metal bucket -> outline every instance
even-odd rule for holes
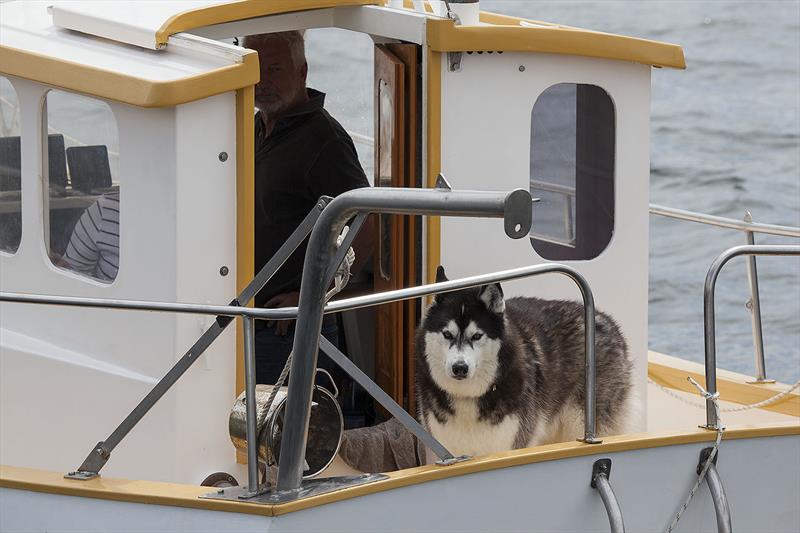
[[[343,416],[335,395],[319,385],[315,385],[313,392],[305,459],[307,464],[303,477],[308,478],[316,476],[329,466],[338,452],[343,435]],[[257,420],[265,420],[257,427],[258,455],[259,461],[269,466],[279,465],[279,461],[288,387],[280,387],[271,408],[264,417],[265,406],[274,385],[256,385],[256,402]],[[245,392],[243,392],[237,399],[231,411],[229,419],[229,433],[234,446],[243,453],[247,452]]]

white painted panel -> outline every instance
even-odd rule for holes
[[[235,207],[236,167],[234,93],[228,93],[172,109],[141,109],[108,101],[118,125],[121,186],[120,241],[120,271],[113,283],[103,284],[52,265],[44,243],[42,196],[41,106],[47,87],[13,78],[20,96],[23,144],[23,240],[17,254],[0,256],[0,290],[10,292],[139,300],[227,303],[235,297],[236,248]],[[211,323],[212,318],[159,313],[12,304],[0,305],[0,463],[43,467],[61,471],[76,469],[97,441],[104,440]],[[208,474],[221,469],[236,473],[233,448],[227,435],[227,415],[234,399],[235,335],[231,327],[144,418],[115,451],[103,473],[107,475],[199,483]],[[220,152],[229,153],[226,163],[219,160]],[[221,266],[228,266],[229,275],[220,276]]]
[[[597,307],[613,316],[621,326],[636,361],[637,394],[645,401],[647,341],[649,140],[650,68],[638,64],[559,55],[514,53],[494,54],[463,54],[461,72],[449,72],[444,54],[442,64],[442,171],[455,189],[479,189],[506,190],[529,187],[531,111],[538,96],[550,86],[560,83],[585,83],[600,86],[608,93],[616,107],[615,220],[614,234],[606,250],[593,260],[566,262],[580,271],[591,284]],[[535,253],[528,239],[513,241],[504,236],[502,221],[442,218],[442,259],[450,278],[546,262]],[[505,284],[507,294],[580,300],[578,289],[568,280],[555,274]],[[644,428],[643,414],[637,425]]]
[[[225,305],[236,297],[236,175],[235,94],[231,92],[177,107],[176,115],[176,169],[175,178],[177,189],[176,216],[176,300],[182,302]],[[235,325],[231,324],[176,385],[177,404],[175,453],[178,459],[175,469],[176,479],[200,483],[205,476],[217,471],[234,472],[235,454],[228,433],[228,415],[235,399],[235,374],[236,360]],[[176,318],[176,340],[174,355],[182,355],[215,320],[209,316],[182,315]],[[228,268],[228,275],[221,275],[220,270],[223,266]],[[219,159],[222,152],[228,155],[224,162]]]

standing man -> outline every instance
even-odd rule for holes
[[[303,36],[297,31],[247,36],[243,45],[258,52],[261,71],[260,81],[255,88],[255,103],[259,110],[255,120],[255,272],[259,271],[293,232],[322,195],[335,196],[352,189],[369,186],[351,138],[344,129],[323,107],[325,94],[306,87],[307,69]],[[290,352],[294,335],[294,321],[257,321],[255,340],[257,383],[276,383]],[[303,265],[307,243],[307,239],[290,257],[256,297],[256,307],[288,307],[297,305]],[[371,252],[372,236],[365,224],[354,244],[358,267],[366,261]],[[338,340],[336,318],[327,314],[323,321],[322,334],[336,345]],[[331,362],[322,355],[319,361],[322,367]]]

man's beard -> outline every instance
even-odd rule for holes
[[[287,108],[286,103],[282,100],[274,100],[267,102],[257,102],[257,106],[261,112],[268,116],[272,116],[280,114],[284,112]]]

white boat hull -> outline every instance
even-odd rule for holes
[[[110,500],[108,495],[82,496],[57,494],[9,487],[0,488],[0,531],[42,532],[49,531],[114,532],[145,530],[174,531],[354,531],[479,531],[604,532],[609,530],[608,518],[598,492],[590,487],[592,465],[598,458],[612,459],[610,482],[619,501],[627,531],[665,531],[696,479],[695,470],[701,450],[712,443],[702,442],[615,451],[624,446],[611,442],[597,447],[598,454],[510,466],[450,477],[446,467],[429,467],[398,473],[387,481],[330,495],[282,506],[258,506],[201,500],[188,503],[160,504]],[[720,447],[718,469],[730,507],[734,531],[796,531],[800,530],[800,435],[728,439]],[[675,531],[692,532],[717,532],[716,515],[707,486],[701,487]],[[508,452],[522,463],[529,461],[525,453]],[[125,499],[127,495],[116,493],[114,499]]]

